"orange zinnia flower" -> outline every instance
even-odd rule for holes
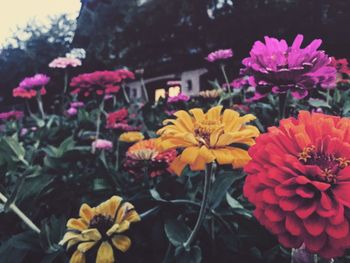
[[[254,214],[260,223],[277,236],[280,243],[289,248],[298,248],[304,243],[306,249],[312,253],[316,253],[325,258],[339,257],[344,254],[345,249],[350,248],[350,119],[309,112],[301,111],[297,119],[293,118],[281,120],[279,127],[271,127],[267,133],[262,135],[257,139],[257,143],[248,151],[252,159],[244,168],[248,175],[244,187],[244,194],[256,207]]]
[[[147,140],[143,140],[136,143],[127,150],[124,166],[129,172],[135,175],[139,175],[141,171],[146,167],[150,176],[153,177],[157,176],[163,173],[169,169],[169,165],[176,157],[177,153],[175,149],[166,150],[162,149],[161,145],[161,141],[158,139],[151,139]]]
[[[221,115],[222,105],[211,108],[206,114],[199,108],[192,109],[188,112],[181,110],[174,113],[177,119],[169,119],[164,121],[164,127],[157,132],[161,135],[163,149],[173,149],[177,148],[184,149],[182,153],[177,157],[171,165],[171,169],[180,175],[185,166],[190,165],[191,170],[204,170],[206,164],[216,161],[220,164],[231,164],[235,168],[242,168],[250,159],[247,150],[238,147],[239,143],[250,146],[255,143],[254,138],[260,134],[258,130],[255,126],[245,125],[256,118],[251,114],[240,117],[239,113],[233,110],[227,109]]]

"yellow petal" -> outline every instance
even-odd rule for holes
[[[206,162],[203,157],[199,156],[198,157],[194,163],[190,165],[191,170],[196,171],[198,171],[205,170],[206,164]]]
[[[212,121],[216,121],[220,119],[221,115],[221,111],[223,107],[224,106],[218,105],[220,106],[211,107],[213,108],[209,109],[206,115],[208,119],[208,120]]]
[[[84,230],[88,228],[88,226],[84,219],[78,218],[80,219],[71,218],[73,219],[69,219],[67,223],[67,228],[72,229],[78,230],[80,231]]]
[[[77,233],[72,232],[69,232],[65,233],[65,234],[63,238],[59,243],[62,247],[66,242],[67,242],[72,239],[80,237],[81,235]]]
[[[222,131],[222,129],[217,129],[217,130],[213,132],[210,136],[210,146],[212,147],[216,146],[216,144],[220,135],[221,135]]]
[[[233,148],[231,151],[232,154],[235,154],[235,158],[233,160],[232,164],[233,168],[241,168],[245,166],[251,159],[247,151],[239,148]]]
[[[173,171],[176,175],[180,176],[181,175],[183,170],[187,164],[187,163],[181,161],[181,156],[177,156],[174,160],[170,165],[169,167],[171,171]]]
[[[174,113],[174,116],[176,116],[178,121],[180,121],[183,126],[186,127],[187,131],[192,132],[193,132],[194,128],[193,120],[191,116],[185,111],[183,110],[181,110]]]
[[[96,228],[91,228],[93,229],[89,229],[82,231],[81,235],[84,240],[88,241],[92,240],[93,241],[97,241],[101,239],[102,237],[100,233]]]
[[[199,150],[201,150],[197,147],[188,147],[186,148],[185,148],[181,155],[181,161],[186,163],[191,164],[195,161],[199,154]]]
[[[112,240],[113,245],[119,250],[123,252],[125,252],[130,248],[131,244],[131,240],[127,236],[121,235],[117,235],[113,237]]]
[[[73,254],[70,260],[70,263],[84,263],[86,262],[85,255],[79,251],[77,249]]]
[[[204,120],[205,116],[205,115],[202,109],[198,108],[195,108],[188,111],[194,116],[195,120],[199,122]]]
[[[97,243],[93,241],[91,242],[84,242],[79,244],[77,248],[77,250],[78,250],[83,253],[85,253]]]
[[[220,165],[229,164],[231,164],[233,161],[234,157],[229,149],[221,148],[223,149],[216,149],[212,150],[212,152],[215,156],[217,161]]]
[[[90,221],[94,216],[95,214],[93,208],[92,208],[88,205],[87,204],[83,204],[80,209],[79,213],[80,217],[84,219],[86,222],[90,222]]]
[[[222,134],[219,138],[216,144],[217,147],[221,147],[226,146],[231,144],[234,140],[233,134],[229,133],[224,133],[226,134]]]
[[[119,233],[121,233],[129,229],[130,225],[130,222],[126,220],[122,221],[118,228],[116,232]]]
[[[124,217],[124,220],[126,220],[130,222],[130,223],[139,222],[141,219],[139,215],[136,211],[135,209],[131,209],[131,211],[129,208],[129,210]]]
[[[206,146],[202,146],[200,149],[199,155],[204,159],[206,163],[209,163],[214,161],[215,160],[215,156],[212,153]]]
[[[113,249],[111,245],[110,245],[108,241],[103,241],[105,242],[102,242],[98,250],[96,258],[96,263],[114,263],[114,258]]]
[[[226,109],[223,114],[223,119],[224,129],[226,133],[232,125],[237,121],[239,117],[239,113],[233,110],[227,109]]]
[[[77,238],[73,239],[72,239],[68,241],[66,248],[68,250],[73,246],[80,242],[81,242],[81,240]]]

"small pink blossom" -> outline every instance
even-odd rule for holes
[[[69,116],[73,116],[77,115],[78,111],[76,108],[72,107],[70,108],[66,111]]]
[[[92,147],[98,149],[104,149],[109,150],[113,148],[113,143],[110,141],[102,139],[98,139],[92,143]]]
[[[70,105],[71,108],[80,108],[84,107],[85,103],[84,105],[84,102],[78,101],[73,101],[75,102],[71,102]]]
[[[187,95],[183,93],[181,93],[176,96],[168,97],[168,98],[167,102],[170,103],[182,102],[186,102],[190,100],[190,97]]]
[[[49,64],[50,69],[51,68],[60,68],[64,69],[68,67],[77,67],[82,65],[82,61],[76,58],[60,57],[59,57],[55,59]]]
[[[206,60],[210,62],[214,62],[220,60],[224,60],[233,57],[233,53],[232,49],[221,49],[210,53],[206,58]]]

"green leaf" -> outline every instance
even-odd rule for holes
[[[233,172],[228,172],[230,173],[223,173],[218,175],[212,187],[212,189],[209,198],[209,206],[213,209],[214,209],[219,206],[219,205],[223,199],[227,191],[231,186],[235,180],[235,176]]]
[[[191,230],[183,221],[181,221],[174,219],[169,219],[165,224],[165,231],[166,235],[171,243],[175,246],[182,246],[182,245],[188,238],[190,236]]]
[[[244,207],[234,198],[228,193],[226,193],[226,198],[227,202],[230,206],[231,207],[235,209],[244,209]]]
[[[183,248],[180,247],[176,250],[175,255],[176,263],[201,263],[202,261],[202,259],[201,250],[199,246],[194,246],[188,251],[187,251]]]
[[[24,161],[25,154],[25,150],[23,146],[18,142],[17,138],[11,137],[4,137],[1,141],[1,142],[4,146],[4,148],[3,148],[6,152],[2,153],[5,154],[10,154],[15,158],[11,158],[15,161],[20,161],[18,160]]]
[[[316,108],[328,108],[330,109],[331,107],[326,101],[318,99],[309,99],[309,101],[308,101],[310,105]]]

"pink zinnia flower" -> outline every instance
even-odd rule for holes
[[[50,79],[47,75],[41,74],[37,74],[32,77],[28,77],[22,80],[19,85],[20,88],[29,89],[37,88],[41,88],[48,84],[48,83],[50,80]]]
[[[80,108],[84,107],[85,103],[84,105],[84,102],[79,101],[75,101],[70,103],[70,107],[75,108]]]
[[[51,68],[60,68],[64,69],[68,67],[77,67],[82,65],[82,61],[76,58],[60,57],[59,57],[55,59],[49,64],[50,69]]]
[[[330,65],[330,58],[322,51],[318,49],[322,42],[320,39],[313,40],[306,48],[300,48],[303,41],[303,35],[298,35],[290,47],[285,40],[279,40],[275,38],[265,37],[265,43],[256,41],[250,53],[250,57],[244,59],[242,62],[245,67],[241,72],[244,75],[253,76],[256,87],[257,99],[266,96],[269,92],[278,93],[283,93],[290,90],[292,95],[296,98],[304,98],[309,94],[309,90],[319,87],[329,88],[333,87],[336,77],[336,71],[334,67]]]
[[[66,111],[69,116],[75,116],[78,112],[78,110],[76,108],[72,107],[70,108]]]
[[[113,143],[110,141],[102,139],[98,139],[92,143],[92,147],[98,149],[102,149],[109,150],[113,148]]]
[[[6,120],[4,121],[11,120],[18,120],[22,118],[23,118],[24,114],[22,111],[11,111],[7,112],[4,112],[0,113],[0,120]]]
[[[182,102],[186,102],[190,100],[190,97],[187,95],[183,93],[181,93],[176,96],[168,97],[168,98],[167,102],[170,103]]]
[[[206,58],[206,60],[210,62],[214,62],[220,60],[224,60],[233,57],[233,53],[232,49],[221,49],[210,53]]]

